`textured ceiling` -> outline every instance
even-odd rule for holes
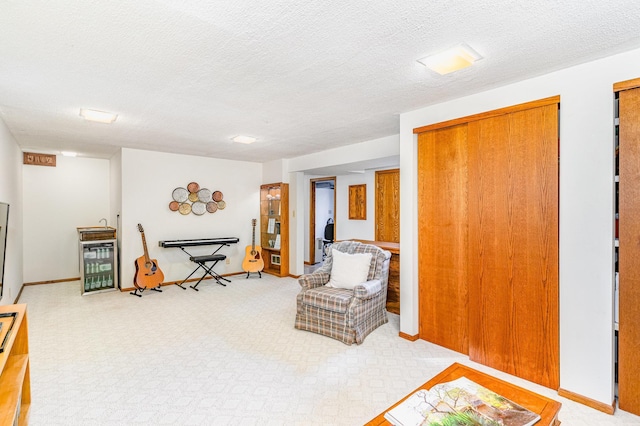
[[[56,153],[62,150],[74,150],[85,156],[108,157],[124,147],[261,162],[297,156],[399,133],[398,114],[630,49],[640,47],[640,5],[639,1],[547,0],[475,0],[330,0],[316,1],[270,0],[257,1],[117,0],[0,0],[0,115],[23,150]],[[442,77],[417,64],[416,59],[462,42],[468,43],[485,57],[473,67]],[[119,113],[117,121],[111,125],[87,122],[77,115],[82,107]],[[229,138],[239,134],[258,137],[253,145],[233,144]]]

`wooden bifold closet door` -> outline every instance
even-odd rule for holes
[[[555,389],[559,387],[558,263],[558,98],[552,98],[533,103],[459,120],[453,126],[425,131],[419,134],[418,184],[420,221],[419,232],[419,258],[426,260],[419,265],[420,287],[420,337],[469,355],[472,360]]]
[[[618,384],[619,408],[640,415],[640,379],[638,373],[640,366],[640,243],[640,215],[640,87],[619,92],[619,113],[620,117],[619,138],[620,177],[619,196],[619,320],[618,345]]]

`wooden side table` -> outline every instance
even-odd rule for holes
[[[416,389],[392,406],[385,410],[366,424],[368,426],[391,425],[384,417],[385,413],[405,400],[412,394],[421,389],[430,389],[437,384],[451,381],[464,376],[468,379],[507,398],[540,415],[541,419],[536,424],[536,426],[559,426],[560,422],[557,418],[559,411],[561,407],[561,403],[486,374],[457,363],[455,363]]]

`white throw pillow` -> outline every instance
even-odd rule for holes
[[[332,249],[332,256],[333,260],[330,279],[326,286],[338,288],[352,289],[357,285],[367,281],[368,274],[372,255],[371,253],[364,253],[350,254]]]

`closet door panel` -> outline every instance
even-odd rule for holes
[[[559,387],[558,348],[558,162],[557,105],[550,105],[477,121],[469,123],[468,137],[469,149],[469,299],[470,321],[469,354],[472,360],[555,389]]]
[[[621,91],[619,95],[620,121],[619,133],[620,143],[619,226],[619,286],[618,379],[619,405],[621,409],[640,415],[640,381],[638,377],[638,369],[640,365],[640,198],[640,89]]]
[[[470,161],[469,176],[469,359],[504,370],[513,370],[511,358],[511,333],[509,329],[511,310],[514,296],[511,280],[505,278],[505,269],[510,267],[504,264],[513,249],[513,230],[508,226],[509,198],[513,196],[503,187],[508,186],[509,172],[502,164],[507,163],[508,115],[470,123],[468,129],[469,153]]]
[[[467,263],[467,163],[466,124],[454,127],[422,133],[418,138],[418,180],[419,248],[419,330],[420,338],[465,354],[468,350]]]

